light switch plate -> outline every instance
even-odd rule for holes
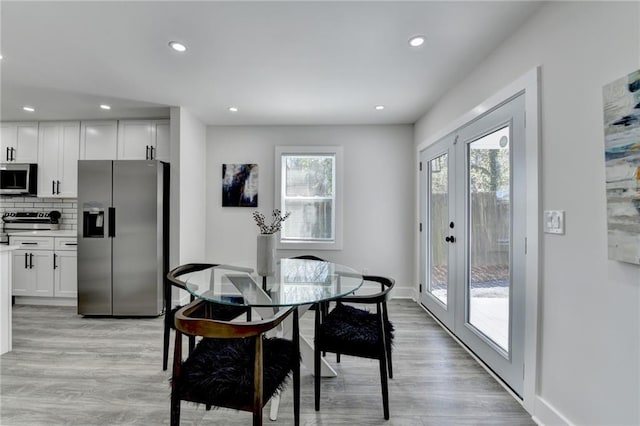
[[[550,210],[548,211],[544,211],[543,227],[544,233],[555,234],[564,234],[565,224],[565,212],[561,210]]]

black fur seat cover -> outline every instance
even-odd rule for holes
[[[179,393],[182,399],[214,406],[251,406],[253,399],[253,376],[255,344],[252,339],[221,339],[205,338],[196,347],[193,352],[183,364],[180,376],[177,380]],[[263,344],[264,363],[263,382],[263,393],[265,402],[286,384],[287,379],[295,364],[293,343],[288,340],[276,338],[265,338]]]
[[[368,358],[378,358],[378,348],[380,337],[376,321],[376,314],[368,311],[339,303],[327,316],[319,329],[317,337],[320,343],[320,348],[327,351]],[[387,332],[388,339],[386,343],[388,348],[391,348],[394,328],[392,322],[386,321],[385,327]]]

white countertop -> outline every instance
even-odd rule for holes
[[[0,244],[0,253],[14,250],[20,248],[17,246]]]
[[[77,230],[35,230],[33,231],[17,231],[8,233],[9,236],[23,236],[46,237],[77,237]]]

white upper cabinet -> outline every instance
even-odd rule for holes
[[[0,133],[1,162],[33,163],[37,163],[38,159],[38,122],[2,122]]]
[[[155,128],[156,132],[155,137],[155,144],[156,148],[154,152],[154,156],[153,159],[162,160],[160,161],[170,162],[170,120],[155,120]]]
[[[67,197],[72,198],[77,196],[77,161],[79,157],[80,135],[80,122],[41,122],[39,127],[38,180],[38,197]]]
[[[81,122],[80,142],[80,159],[91,160],[110,160],[117,159],[117,150],[118,124],[117,120],[106,120],[104,121],[85,121]]]
[[[170,147],[169,120],[120,120],[118,128],[118,148],[117,159],[148,160],[157,160],[168,161]]]

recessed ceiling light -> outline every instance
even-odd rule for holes
[[[28,106],[23,106],[23,110],[27,112],[33,112],[36,110],[32,107]]]
[[[383,105],[376,105],[375,108],[377,110],[384,110],[385,108],[385,106]]]
[[[187,47],[183,44],[179,42],[175,41],[171,41],[170,43],[169,41],[169,46],[173,49],[178,52],[185,52],[187,49]]]
[[[101,109],[106,110],[110,110],[111,108],[112,107],[106,104],[101,104],[100,107]]]
[[[238,108],[236,107],[230,107],[227,109],[231,112],[238,112]]]
[[[408,42],[411,47],[418,47],[424,44],[425,40],[425,37],[421,35],[417,35],[412,37],[411,37]]]

